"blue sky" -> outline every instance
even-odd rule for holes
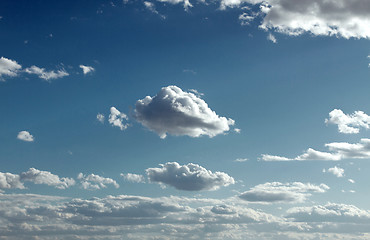
[[[345,1],[244,0],[202,1],[130,1],[0,1],[0,8],[0,236],[4,239],[107,239],[367,239],[370,235],[369,173],[370,143],[369,69],[370,5],[367,0]]]

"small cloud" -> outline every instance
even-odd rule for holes
[[[237,159],[233,161],[235,162],[245,162],[249,160],[248,158],[237,158]]]
[[[277,40],[273,34],[269,33],[269,35],[267,37],[268,40],[274,43],[277,43]]]
[[[36,184],[45,184],[49,186],[53,186],[56,188],[61,189],[65,189],[71,186],[75,185],[75,180],[71,178],[58,178],[60,177],[47,171],[42,171],[34,168],[30,168],[27,172],[24,172],[20,174],[20,179],[23,181],[28,181],[32,182]]]
[[[158,15],[163,19],[167,18],[165,16],[161,14],[157,11],[154,3],[148,1],[144,1],[144,5],[147,9],[153,13]]]
[[[349,182],[354,184],[356,182],[352,179],[348,179]]]
[[[4,81],[3,77],[5,76],[10,77],[16,77],[19,71],[20,69],[21,71],[22,66],[15,61],[4,57],[1,57],[0,60],[0,81]]]
[[[20,131],[17,136],[17,139],[28,142],[32,142],[34,141],[34,137],[27,131]]]
[[[338,109],[333,109],[329,114],[329,119],[325,119],[325,123],[330,124],[335,124],[338,126],[338,130],[340,133],[349,134],[355,134],[359,133],[361,127],[366,129],[370,129],[370,116],[366,114],[362,111],[355,111],[354,113],[350,114],[344,114],[342,110]]]
[[[344,175],[344,169],[340,168],[336,166],[332,168],[330,168],[328,169],[327,172],[331,173],[337,177],[340,178],[338,177],[343,177]],[[325,172],[326,172],[326,171],[322,171]]]
[[[254,20],[255,17],[250,15],[251,14],[245,13],[241,13],[243,14],[239,15],[238,20],[239,18],[240,23],[242,26],[246,26],[250,24],[250,22]]]
[[[96,117],[97,120],[103,124],[104,124],[105,118],[105,116],[103,114],[99,113],[98,113]]]
[[[101,177],[101,176],[94,174],[84,175],[83,173],[79,173],[77,179],[79,179],[82,188],[88,190],[96,190],[108,187],[105,185],[109,184],[112,185],[116,188],[119,188],[119,184],[114,180],[110,178]]]
[[[145,177],[141,175],[137,174],[127,173],[128,174],[121,173],[120,176],[124,178],[126,181],[136,183],[145,183]]]
[[[29,41],[28,40],[24,40],[24,44],[28,44]]]
[[[49,38],[53,38],[53,34],[51,32],[48,36]]]
[[[46,71],[45,68],[40,68],[36,66],[31,66],[30,68],[26,68],[25,71],[26,73],[30,74],[34,74],[38,76],[38,77],[47,81],[50,82],[50,80],[55,79],[61,78],[69,75],[70,74],[63,69],[62,69],[54,71],[55,70],[50,71]]]
[[[110,113],[108,121],[113,126],[119,127],[122,131],[123,130],[127,129],[129,125],[128,123],[124,124],[123,122],[124,120],[128,120],[128,118],[126,114],[122,113],[117,109],[115,107],[111,107],[110,109]]]
[[[184,69],[183,72],[186,73],[190,73],[194,75],[198,74],[197,73],[197,72],[191,69]]]
[[[94,68],[90,66],[81,65],[79,66],[82,70],[84,75],[86,75],[86,74],[94,72],[95,70]]]
[[[239,133],[241,132],[241,129],[237,128],[234,128],[234,132]]]

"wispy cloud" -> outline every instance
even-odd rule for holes
[[[32,66],[30,67],[25,69],[25,72],[29,74],[34,74],[38,76],[39,78],[44,79],[44,80],[49,82],[54,79],[62,78],[69,75],[70,74],[63,69],[47,71],[45,68],[40,68],[36,66]]]
[[[22,69],[22,66],[15,61],[4,57],[1,57],[0,60],[0,81],[4,81],[4,77],[13,77],[17,76],[18,72]]]

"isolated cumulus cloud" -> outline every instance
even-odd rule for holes
[[[309,183],[294,182],[292,183],[268,182],[263,184],[260,184],[243,193],[239,197],[242,199],[250,202],[263,203],[290,203],[303,202],[313,193],[322,193],[326,192],[329,188],[327,185],[323,184],[317,185]]]
[[[339,177],[343,177],[344,175],[344,169],[336,166],[335,166],[331,168],[330,168],[326,170],[326,169],[323,170],[324,174],[326,172],[328,172],[334,175],[339,178]]]
[[[4,57],[1,57],[0,60],[0,81],[4,81],[3,77],[6,76],[10,77],[14,77],[17,76],[19,70],[21,70],[22,66],[15,61]]]
[[[29,74],[34,74],[38,76],[39,78],[44,79],[44,80],[49,82],[54,79],[63,78],[61,77],[69,76],[69,73],[64,70],[65,69],[61,69],[54,71],[55,70],[50,71],[46,71],[46,69],[35,66],[31,66],[31,67],[25,69],[25,72]]]
[[[137,101],[136,103],[135,116],[136,120],[146,127],[155,132],[162,138],[166,138],[167,134],[179,136],[180,135],[186,135],[192,137],[198,137],[202,135],[213,137],[219,134],[229,131],[230,125],[234,125],[234,120],[224,117],[220,117],[208,107],[207,103],[198,96],[190,92],[186,92],[176,86],[168,86],[163,88],[153,97],[147,96],[143,99]]]
[[[32,136],[28,131],[20,131],[17,136],[17,139],[28,142],[33,142],[34,140],[33,134]]]
[[[146,169],[147,176],[150,182],[156,182],[156,183],[169,185],[179,190],[193,191],[210,190],[215,190],[222,186],[227,186],[236,182],[232,177],[227,174],[223,172],[213,172],[204,168],[204,167],[191,163],[185,165],[181,165],[176,162],[168,162],[165,164],[160,164],[161,168],[150,168]]]
[[[32,182],[36,184],[45,184],[49,186],[53,186],[56,188],[61,189],[65,189],[70,187],[71,186],[75,185],[75,180],[71,178],[60,178],[59,176],[47,171],[42,171],[34,168],[30,168],[27,172],[20,173],[20,177],[21,181],[28,181]]]
[[[108,121],[112,126],[118,127],[122,130],[124,130],[128,128],[129,124],[123,122],[128,120],[128,118],[126,114],[120,112],[117,108],[113,107],[110,108],[110,113]],[[101,116],[98,115],[97,117],[99,121],[101,120]],[[100,116],[100,120],[99,118]]]
[[[97,190],[102,188],[106,188],[108,184],[111,185],[112,185],[116,188],[119,188],[119,184],[114,180],[110,178],[106,178],[95,174],[84,175],[83,173],[79,173],[77,179],[81,180],[80,181],[81,186],[83,189],[92,190]]]
[[[88,74],[89,73],[94,72],[95,70],[93,67],[84,65],[79,65],[79,66],[82,70],[84,75]]]
[[[325,120],[325,123],[334,124],[338,125],[338,130],[340,133],[351,134],[355,134],[359,133],[360,129],[359,128],[361,127],[366,129],[370,129],[370,116],[366,114],[362,111],[356,111],[352,114],[344,114],[342,110],[338,109],[333,109],[329,114],[329,118]]]

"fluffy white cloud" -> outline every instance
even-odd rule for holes
[[[356,111],[352,114],[344,114],[342,110],[338,109],[335,109],[329,113],[329,119],[324,120],[327,123],[334,124],[338,125],[338,131],[342,133],[349,134],[354,134],[359,133],[360,127],[362,127],[366,129],[370,129],[370,116],[366,114],[362,111]]]
[[[128,128],[129,124],[126,123],[125,125],[123,122],[124,120],[128,120],[128,118],[126,114],[122,113],[117,109],[115,107],[111,107],[110,109],[110,113],[108,121],[112,126],[114,126],[118,127],[122,130],[124,130]]]
[[[331,152],[322,152],[314,150],[310,148],[303,154],[298,156],[294,158],[288,158],[284,157],[265,154],[262,154],[261,160],[266,161],[294,161],[317,160],[329,160],[336,161],[344,159],[363,159],[370,158],[370,139],[364,138],[358,143],[353,144],[345,142],[336,142],[325,144],[325,145],[329,150]]]
[[[212,137],[230,130],[229,126],[234,124],[234,120],[219,116],[208,107],[207,103],[198,96],[190,92],[185,92],[176,86],[169,86],[167,87],[163,87],[154,97],[146,96],[144,99],[138,100],[136,104],[135,115],[136,120],[151,130],[157,133],[161,138],[165,138],[167,134],[176,135],[187,135],[191,137],[198,137],[202,135]]]
[[[110,178],[101,177],[101,176],[94,174],[85,175],[81,173],[79,173],[77,179],[79,179],[81,184],[82,188],[90,190],[96,190],[108,187],[105,185],[109,184],[113,185],[115,188],[119,188],[119,184],[114,180]]]
[[[348,180],[350,183],[354,183],[356,182],[352,179],[348,179]]]
[[[3,81],[3,76],[6,76],[13,77],[17,76],[18,71],[23,67],[15,61],[4,57],[1,57],[0,60],[0,81]]]
[[[370,223],[370,211],[366,210],[362,210],[353,205],[339,204],[333,203],[329,203],[325,205],[320,205],[308,207],[296,207],[292,208],[287,211],[288,215],[286,216],[289,218],[294,218],[295,221],[304,222],[363,222]]]
[[[25,69],[25,72],[29,74],[34,74],[38,76],[40,78],[50,82],[52,79],[56,79],[61,78],[69,75],[70,74],[63,69],[62,69],[55,71],[54,70],[50,71],[46,71],[45,68],[40,68],[36,66],[32,66],[30,67]]]
[[[161,168],[148,168],[146,171],[148,178],[150,182],[155,182],[172,186],[180,190],[192,191],[211,190],[215,190],[222,186],[227,186],[235,183],[234,179],[226,173],[222,172],[212,172],[196,164],[190,163],[185,165],[181,165],[176,162],[169,162],[165,164],[160,164]]]
[[[28,131],[20,131],[17,136],[17,139],[28,142],[33,142],[34,140],[33,134],[32,136]]]
[[[311,196],[311,192],[322,193],[326,192],[330,188],[324,184],[316,185],[309,183],[294,182],[292,183],[268,182],[264,184],[260,184],[243,193],[239,197],[242,199],[250,202],[265,203],[289,203],[304,202],[307,197]]]
[[[20,173],[20,177],[21,181],[28,181],[32,182],[36,184],[45,184],[51,186],[53,186],[59,189],[65,189],[71,186],[75,185],[75,183],[74,179],[70,178],[58,178],[60,177],[47,171],[42,171],[34,168],[30,168],[27,172]]]
[[[138,183],[144,183],[145,181],[145,177],[141,175],[137,174],[127,173],[128,174],[121,173],[120,176],[122,176],[126,181]]]
[[[15,188],[24,189],[23,183],[20,180],[20,179],[19,175],[10,173],[4,173],[0,172],[0,189],[11,189]]]
[[[344,169],[340,168],[336,166],[331,168],[330,168],[326,170],[324,168],[323,172],[327,172],[326,171],[333,174],[334,175],[339,178],[339,177],[343,177],[344,175]]]
[[[105,116],[102,114],[98,113],[96,117],[96,118],[99,122],[104,123],[105,120]]]
[[[82,70],[84,75],[85,75],[94,71],[96,70],[94,68],[90,66],[81,65],[79,66]]]

